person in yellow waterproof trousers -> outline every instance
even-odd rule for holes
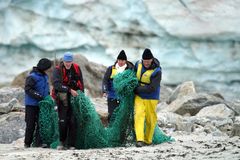
[[[146,48],[143,53],[142,56],[142,60],[138,61],[135,65],[135,71],[139,82],[139,86],[135,88],[134,93],[135,91],[134,110],[134,125],[136,137],[136,145],[137,147],[141,147],[145,145],[150,145],[152,142],[152,140],[155,128],[157,121],[156,108],[159,100],[160,90],[161,75],[162,75],[161,69],[159,61],[155,58],[154,58],[152,53],[150,49]],[[144,130],[145,122],[146,123],[146,127]]]

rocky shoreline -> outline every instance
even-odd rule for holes
[[[239,149],[240,147],[240,106],[239,99],[231,102],[224,100],[220,93],[213,94],[201,93],[197,93],[193,82],[189,81],[181,84],[173,90],[163,85],[162,87],[161,101],[158,105],[158,124],[165,133],[175,138],[175,142],[140,148],[136,148],[135,146],[114,148],[58,151],[58,150],[35,148],[25,149],[23,146],[23,140],[25,128],[24,115],[24,109],[23,102],[24,92],[22,88],[1,88],[0,91],[0,144],[0,156],[4,159],[77,159],[225,159],[229,157],[233,159],[239,159],[240,155]],[[92,97],[91,99],[103,122],[106,122],[107,112],[107,108],[106,99],[99,97],[96,98]]]
[[[171,136],[175,136],[176,142],[159,144],[159,145],[137,148],[133,146],[127,147],[108,148],[100,149],[76,150],[58,150],[38,148],[30,148],[26,149],[22,147],[23,142],[23,138],[18,140],[11,144],[0,144],[0,153],[1,159],[27,159],[31,160],[40,159],[53,159],[57,160],[72,159],[87,159],[104,160],[109,159],[136,160],[140,159],[153,160],[160,160],[158,159],[167,160],[171,159],[182,160],[189,160],[194,159],[199,160],[203,159],[208,160],[225,160],[230,157],[233,160],[238,160],[240,156],[240,138],[236,137],[230,138],[226,136],[219,136],[221,137],[212,136],[189,134],[185,134],[176,132]]]

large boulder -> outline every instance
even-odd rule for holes
[[[23,104],[24,96],[24,90],[20,87],[3,87],[5,88],[1,88],[0,91],[0,103],[7,103],[11,101],[11,100],[15,98],[22,104]]]
[[[14,107],[18,102],[19,101],[15,98],[10,101],[11,102],[5,103],[0,103],[0,114],[3,113],[8,113],[12,111]]]
[[[176,99],[179,98],[189,95],[197,93],[196,92],[196,91],[193,81],[186,81],[188,82],[184,82],[176,87],[172,93],[169,97],[167,101],[168,105],[169,104]]]
[[[163,84],[161,84],[160,98],[160,102],[166,102],[171,94],[172,94],[172,89],[169,87]]]
[[[10,143],[20,138],[24,137],[25,131],[25,114],[22,112],[10,112],[12,113],[0,115],[0,143]]]
[[[184,96],[175,100],[162,110],[165,111],[170,112],[174,112],[181,115],[189,114],[192,115],[192,116],[197,114],[202,108],[213,105],[218,104],[220,104],[224,102],[224,100],[220,98],[213,95],[205,94],[206,93],[203,93],[199,94],[195,94]]]
[[[216,105],[205,107],[199,111],[196,115],[196,116],[203,117],[208,117],[225,118],[234,118],[235,114],[233,110],[229,109],[225,104],[216,104]]]
[[[235,112],[235,114],[239,116],[240,114],[240,100],[235,100],[237,101],[229,102],[231,101],[226,101],[224,104],[229,108]]]
[[[199,132],[199,131],[208,133],[212,132],[217,135],[222,134],[218,132],[222,132],[225,134],[230,135],[232,131],[233,122],[232,118],[225,118],[214,116],[209,117],[207,116],[201,116],[203,117],[197,116],[193,116],[189,117],[185,117],[185,119],[183,119],[189,123],[193,124],[193,129],[192,127],[193,132]]]
[[[170,126],[175,127],[179,125],[179,123],[182,123],[183,119],[183,117],[182,116],[175,113],[169,112],[161,112],[160,110],[157,114],[158,120],[158,124],[159,126],[163,126],[167,127],[165,126],[172,125]]]

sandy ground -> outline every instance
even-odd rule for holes
[[[177,142],[165,143],[159,145],[149,146],[138,148],[134,146],[130,147],[107,148],[101,149],[73,150],[59,150],[39,148],[27,148],[27,149],[23,147],[23,139],[20,139],[11,144],[0,144],[0,159],[3,160],[23,159],[32,160],[47,159],[62,160],[69,159],[73,160],[78,159],[86,159],[93,160],[97,159],[102,160],[110,159],[133,160],[141,159],[152,160],[166,159],[167,160],[178,160],[195,159],[204,160],[211,159],[224,160],[228,159],[235,160],[240,160],[240,137],[235,137],[231,138],[227,137],[213,137],[210,135],[190,135],[178,133],[173,133],[172,136],[174,136]]]

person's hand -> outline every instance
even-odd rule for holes
[[[78,96],[78,95],[77,91],[76,91],[72,89],[70,91],[72,96],[74,97]]]
[[[103,93],[103,97],[107,97],[107,93]]]

